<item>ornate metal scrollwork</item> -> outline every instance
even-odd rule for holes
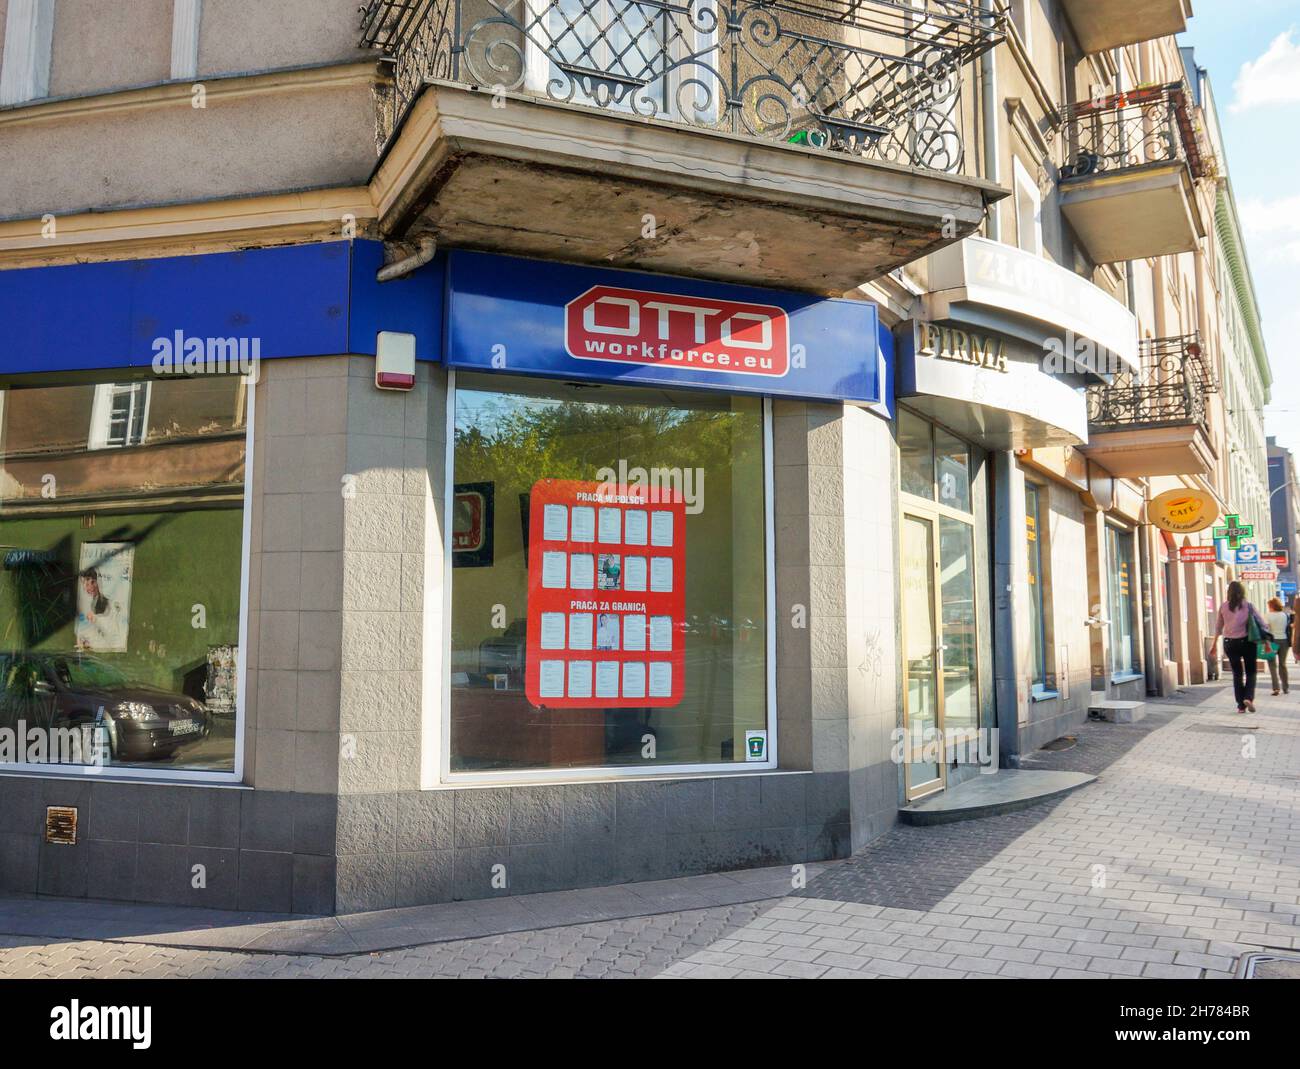
[[[1192,335],[1146,340],[1140,346],[1142,369],[1138,374],[1125,372],[1108,385],[1091,387],[1088,391],[1089,424],[1096,429],[1113,429],[1195,424],[1205,427],[1207,422],[1206,395],[1218,389],[1202,358],[1199,336]]]
[[[1191,133],[1183,87],[1175,84],[1147,87],[1075,105],[1065,116],[1064,128],[1068,162],[1061,167],[1060,178],[1066,180],[1184,159],[1199,178],[1204,170],[1203,153]]]
[[[814,0],[371,0],[363,12],[363,43],[386,49],[396,60],[394,123],[402,116],[427,78],[443,78],[474,86],[518,89],[551,99],[687,125],[809,145],[950,172],[962,167],[961,76],[965,65],[1001,40],[1000,21],[967,0],[858,0],[846,7]]]

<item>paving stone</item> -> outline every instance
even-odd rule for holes
[[[73,908],[40,900],[0,900],[0,977],[584,977],[885,978],[900,977],[1232,977],[1241,956],[1264,946],[1300,946],[1295,768],[1300,766],[1300,705],[1295,697],[1259,699],[1260,746],[1254,759],[1244,760],[1223,686],[1207,686],[1149,704],[1149,717],[1135,725],[1083,724],[1072,750],[1026,755],[1024,767],[1083,771],[1102,776],[1091,788],[1037,808],[963,824],[894,828],[846,862],[825,867],[803,890],[782,899],[675,909],[648,885],[644,900],[664,913],[540,928],[362,954],[255,953],[147,943],[29,936],[40,927],[17,927],[32,909]],[[169,931],[147,921],[159,913],[130,914],[149,931]]]

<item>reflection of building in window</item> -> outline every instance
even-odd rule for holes
[[[147,381],[135,383],[105,383],[96,385],[93,404],[88,448],[93,449],[118,448],[142,444],[147,432],[148,410],[151,397],[151,383]]]
[[[210,376],[123,383],[118,371],[114,381],[5,389],[0,413],[0,546],[16,547],[0,561],[0,649],[22,653],[48,677],[50,715],[75,720],[87,706],[103,714],[110,762],[160,770],[234,771],[236,736],[248,391],[236,376]],[[57,665],[89,663],[107,666],[112,683],[88,689],[50,674]]]

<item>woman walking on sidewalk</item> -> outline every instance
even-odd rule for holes
[[[1289,693],[1289,681],[1286,661],[1289,650],[1289,643],[1287,639],[1288,625],[1288,616],[1280,599],[1275,597],[1268,601],[1268,611],[1264,617],[1269,631],[1273,635],[1272,646],[1276,656],[1267,659],[1272,682],[1272,692],[1274,696]]]
[[[1227,600],[1220,605],[1217,613],[1215,638],[1211,646],[1211,658],[1217,658],[1218,639],[1224,637],[1224,650],[1231,663],[1235,696],[1239,713],[1256,712],[1254,702],[1256,685],[1258,644],[1249,637],[1252,620],[1260,630],[1266,630],[1267,626],[1246,598],[1245,588],[1240,581],[1229,583]]]
[[[1293,600],[1290,627],[1288,634],[1292,648],[1293,659],[1300,665],[1300,625],[1300,594],[1296,594]]]

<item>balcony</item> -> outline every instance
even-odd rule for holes
[[[442,244],[837,294],[974,232],[1003,189],[966,175],[965,130],[974,113],[961,91],[966,66],[1002,39],[1000,18],[959,0],[679,0],[372,0],[362,15],[362,43],[383,50],[392,67],[392,88],[381,103],[377,134],[384,152],[378,178],[381,231],[390,238],[431,232]]]
[[[1084,54],[1091,54],[1183,32],[1192,13],[1190,0],[1061,0],[1061,5],[1075,31]]]
[[[1209,473],[1217,456],[1213,447],[1206,398],[1219,389],[1215,378],[1203,355],[1198,334],[1143,341],[1140,346],[1143,371],[1136,375],[1125,373],[1108,385],[1088,389],[1089,441],[1084,451],[1113,475],[1124,478],[1203,474]]]
[[[1066,115],[1064,137],[1068,161],[1060,170],[1061,208],[1096,263],[1110,263],[1191,251],[1206,232],[1196,194],[1195,181],[1215,174],[1215,163],[1193,118],[1186,87],[1178,83],[1149,87],[1075,105]]]

